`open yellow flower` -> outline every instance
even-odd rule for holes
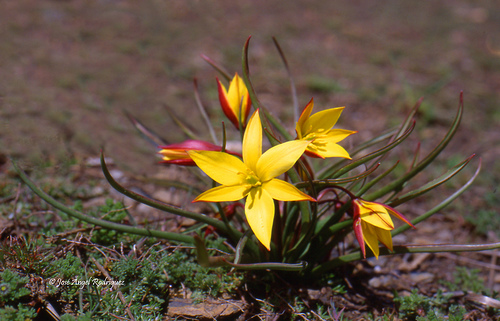
[[[262,153],[262,128],[258,110],[252,115],[244,134],[242,148],[242,155],[243,161],[237,157],[223,152],[209,151],[188,151],[189,155],[196,165],[210,177],[221,185],[206,191],[198,196],[194,201],[217,202],[230,202],[239,200],[246,197],[245,214],[250,227],[259,241],[270,251],[272,229],[275,212],[274,199],[282,201],[316,201],[312,197],[302,192],[289,183],[276,178],[291,168],[304,152],[309,142],[296,140],[277,145]]]
[[[393,249],[391,231],[395,228],[389,213],[397,217],[413,227],[414,227],[402,214],[387,205],[375,202],[370,202],[359,199],[355,199],[353,202],[353,211],[354,229],[356,237],[359,243],[364,257],[366,258],[365,242],[367,244],[374,254],[377,259],[379,255],[379,241],[392,251]]]
[[[313,142],[306,148],[306,155],[317,158],[340,157],[350,159],[348,152],[337,143],[344,139],[348,136],[357,132],[343,129],[331,129],[337,122],[344,108],[342,107],[328,109],[311,115],[314,103],[312,98],[304,109],[296,125],[297,140],[308,140]]]
[[[231,81],[227,90],[217,78],[218,88],[219,100],[224,113],[237,129],[239,129],[241,124],[244,128],[250,111],[251,101],[248,91],[243,80],[235,72],[235,75]]]

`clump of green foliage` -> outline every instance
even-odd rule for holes
[[[113,200],[109,198],[105,200],[105,204],[96,208],[94,211],[91,211],[90,215],[112,222],[118,223],[122,223],[128,214],[123,203],[122,202]],[[130,235],[111,229],[97,229],[92,234],[92,241],[98,244],[105,245],[110,245],[119,243],[125,239],[128,239],[125,241],[130,241]]]
[[[19,299],[25,296],[30,294],[30,290],[24,286],[29,282],[29,277],[22,277],[9,269],[5,269],[4,271],[0,273],[0,295],[0,302],[3,303],[14,301]]]
[[[6,306],[0,309],[0,320],[19,321],[23,321],[30,320],[36,317],[36,311],[32,307],[28,307],[20,303],[15,307],[10,306]]]
[[[497,210],[500,205],[500,201],[498,195],[493,192],[491,192],[484,195],[485,208],[480,209],[466,216],[466,220],[475,227],[476,232],[482,235],[486,235],[490,231],[496,231],[496,235],[500,238],[500,217]]]
[[[483,279],[481,278],[479,269],[470,269],[466,267],[456,267],[453,276],[453,281],[444,281],[442,282],[446,287],[452,291],[471,291],[477,293],[483,293],[487,290]]]
[[[41,237],[26,238],[21,236],[22,237],[13,237],[6,241],[0,244],[0,262],[5,266],[9,266],[14,267],[24,273],[33,273],[39,275],[45,275],[50,274],[53,268],[49,263],[52,257],[52,255],[44,243]]]
[[[466,309],[462,306],[454,305],[450,305],[448,297],[439,292],[433,297],[429,297],[418,294],[418,290],[414,289],[409,296],[397,296],[394,300],[397,305],[399,305],[399,316],[404,320],[408,320],[425,321],[429,320],[434,321],[442,321],[446,320],[461,321],[466,313]]]
[[[29,281],[29,277],[22,277],[9,269],[6,269],[0,273],[0,320],[28,320],[36,316],[35,310],[31,307],[26,306],[19,301],[30,294],[32,292],[25,286]]]

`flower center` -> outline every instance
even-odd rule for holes
[[[253,172],[249,172],[251,173],[248,173],[245,179],[247,183],[253,187],[260,186],[261,184],[260,180]]]

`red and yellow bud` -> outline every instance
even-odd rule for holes
[[[217,79],[218,86],[219,100],[223,111],[226,116],[233,124],[238,129],[240,129],[240,123],[244,129],[246,122],[249,115],[251,103],[250,96],[243,80],[242,80],[236,72],[234,77],[231,81],[227,90],[221,82]]]
[[[177,165],[190,166],[196,166],[195,162],[191,158],[188,153],[188,151],[221,151],[222,147],[205,141],[197,140],[186,140],[186,141],[179,143],[162,146],[158,147],[162,149],[158,153],[162,155],[162,163],[173,164]],[[229,153],[235,155],[239,155],[239,154],[227,151]]]

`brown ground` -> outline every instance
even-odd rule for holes
[[[437,217],[432,223],[409,236],[411,241],[428,235],[429,241],[470,242],[471,236],[463,217],[480,208],[499,206],[499,202],[484,203],[484,194],[489,193],[498,199],[499,164],[496,160],[500,155],[498,122],[500,118],[500,8],[494,1],[374,2],[365,0],[337,2],[300,0],[239,2],[229,1],[83,1],[79,0],[51,1],[20,0],[3,2],[0,12],[0,154],[21,157],[27,166],[38,167],[98,156],[101,148],[124,170],[137,174],[155,174],[155,147],[145,144],[122,113],[126,110],[172,143],[185,138],[168,115],[166,106],[202,135],[206,132],[201,117],[191,117],[197,112],[192,90],[192,78],[198,78],[202,98],[214,122],[218,124],[223,117],[218,107],[215,80],[216,73],[199,55],[205,54],[232,72],[241,70],[241,49],[247,37],[252,34],[250,54],[252,76],[260,99],[282,119],[291,123],[289,84],[270,37],[276,36],[286,55],[296,82],[301,107],[313,96],[317,108],[347,106],[340,122],[342,127],[360,131],[354,141],[365,140],[398,123],[420,96],[425,96],[414,141],[421,140],[423,151],[429,150],[448,125],[458,103],[459,91],[464,90],[465,117],[460,130],[437,169],[429,172],[430,176],[443,172],[445,167],[474,153],[482,157],[484,169],[475,186],[459,204]],[[427,204],[418,204],[408,210],[410,216],[423,211]],[[444,264],[458,264],[459,260],[447,258]],[[445,230],[435,222],[447,222]],[[476,257],[479,262],[490,259]]]

